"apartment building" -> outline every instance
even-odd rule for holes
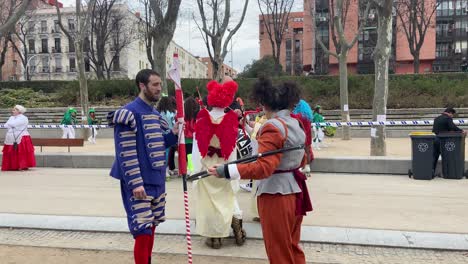
[[[297,75],[305,73],[324,74],[338,74],[339,65],[335,57],[327,55],[317,43],[316,36],[320,37],[324,45],[331,51],[335,51],[330,24],[330,0],[304,0],[304,12],[291,12],[287,30],[283,38],[280,62],[288,74]],[[439,4],[426,33],[425,39],[420,52],[420,73],[460,71],[462,65],[466,65],[468,58],[468,0],[426,0],[425,6],[428,10],[437,3]],[[364,74],[374,73],[373,53],[377,40],[377,18],[375,10],[371,10],[366,20],[364,31],[359,35],[357,44],[348,52],[348,69],[349,73]],[[399,74],[413,73],[413,57],[410,52],[409,44],[401,24],[401,20],[397,18],[395,9],[393,15],[393,36],[392,51],[390,63],[390,72]],[[357,31],[359,24],[359,19],[363,12],[366,1],[352,1],[348,11],[345,29],[345,36],[349,43]],[[260,57],[272,54],[268,36],[263,27],[262,15],[259,19],[260,31]],[[316,29],[317,35],[312,31]],[[315,23],[315,28],[311,26]]]
[[[203,57],[199,59],[206,65],[207,69],[207,71],[204,78],[211,79],[213,75],[213,65],[211,61],[210,57]],[[233,78],[236,78],[238,73],[237,72],[235,69],[223,63],[222,67],[222,71],[226,74],[225,75],[229,76]]]
[[[25,44],[19,50],[27,49],[27,67],[23,67],[17,59],[16,67],[17,71],[15,79],[46,80],[77,80],[77,67],[78,67],[74,43],[62,31],[58,23],[58,18],[53,0],[37,0],[27,13],[26,20],[21,20],[25,25]],[[106,46],[106,55],[107,62],[113,61],[112,65],[105,74],[109,74],[114,79],[133,79],[139,70],[152,67],[147,58],[145,43],[140,31],[141,27],[141,20],[138,14],[132,13],[126,5],[116,5],[114,9],[124,16],[125,26],[130,29],[128,35],[112,36]],[[182,78],[206,78],[207,66],[197,58],[172,41],[167,50],[166,66],[168,70],[172,63],[172,56],[174,52],[179,53],[179,58],[182,68]],[[77,28],[74,7],[61,7],[62,22],[65,28],[73,34]],[[84,40],[85,68],[88,78],[97,78],[90,57],[92,50],[90,36]],[[122,38],[130,39],[129,43],[121,50],[117,47]]]

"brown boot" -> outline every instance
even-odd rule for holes
[[[232,227],[235,239],[237,245],[242,246],[244,243],[246,239],[246,233],[244,229],[242,227],[242,219],[238,219],[234,217],[232,219],[231,227]]]
[[[214,249],[220,249],[222,246],[222,239],[220,238],[207,238],[205,242],[206,245]]]

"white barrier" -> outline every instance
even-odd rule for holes
[[[433,120],[409,120],[405,121],[364,121],[342,122],[331,122],[313,123],[312,126],[324,126],[341,127],[345,126],[356,127],[365,127],[386,125],[387,126],[428,126],[433,124]],[[37,124],[28,125],[28,128],[35,129],[52,129],[68,127],[79,128],[91,128],[91,127],[104,129],[113,127],[106,125],[69,125]],[[457,120],[453,120],[454,124],[459,125],[468,125],[468,119],[461,119]],[[5,124],[0,124],[0,128],[6,129]]]

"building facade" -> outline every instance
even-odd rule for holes
[[[173,41],[171,41],[166,53],[166,68],[168,69],[172,66],[173,58],[173,54],[177,53],[179,58],[181,74],[181,78],[195,78],[199,79],[206,78],[208,71],[208,67],[200,58],[193,55],[182,47]]]
[[[290,14],[287,31],[284,35],[283,40],[280,61],[286,73],[293,75],[307,73],[336,75],[339,71],[338,61],[335,57],[327,55],[317,42],[316,37],[320,37],[326,48],[334,52],[336,51],[333,40],[333,33],[330,27],[330,0],[304,0],[304,12],[295,12]],[[438,4],[436,12],[429,23],[423,44],[420,51],[420,64],[419,73],[455,71],[460,71],[462,65],[467,65],[468,53],[468,0],[425,0],[426,13],[430,14],[433,7]],[[348,69],[349,73],[366,74],[374,73],[373,53],[377,40],[377,18],[375,10],[370,9],[363,32],[358,36],[358,41],[348,53]],[[392,51],[390,63],[390,72],[399,74],[414,73],[414,59],[411,53],[407,38],[404,32],[401,21],[393,10],[393,34]],[[357,32],[366,1],[358,0],[351,0],[345,24],[345,37],[349,44]],[[272,54],[270,41],[263,27],[262,16],[259,17],[260,31],[260,57]],[[315,22],[315,27],[311,24]],[[316,35],[313,30],[317,31]]]
[[[304,56],[310,53],[310,49],[307,53],[304,50],[304,44],[305,40],[312,41],[312,39],[306,36],[312,36],[312,32],[309,32],[310,35],[304,33],[304,20],[306,11],[302,12],[291,12],[288,18],[287,27],[284,33],[279,53],[279,60],[282,67],[283,71],[290,75],[301,75],[303,72],[303,65],[307,64],[309,63],[304,63]],[[259,22],[260,57],[273,54],[270,38],[270,36],[265,25],[265,20],[268,23],[272,23],[272,16],[265,16],[259,15]],[[273,28],[271,25],[271,32],[274,39]]]
[[[77,71],[78,64],[77,62],[74,43],[62,31],[59,26],[57,12],[52,0],[36,1],[32,9],[27,12],[27,19],[22,21],[25,29],[24,44],[18,48],[27,55],[26,68],[17,60],[8,60],[16,62],[16,80],[71,80],[76,80],[78,76]],[[105,54],[107,62],[114,61],[109,69],[109,76],[114,79],[133,79],[140,70],[151,66],[147,58],[146,47],[140,31],[141,20],[138,15],[131,12],[126,5],[117,5],[113,7],[124,16],[125,26],[128,30],[128,35],[110,37],[106,47]],[[182,68],[181,78],[206,78],[207,66],[197,58],[172,41],[167,50],[166,68],[170,67],[172,63],[172,54],[177,51]],[[75,7],[64,7],[60,8],[63,26],[73,34],[76,30]],[[96,78],[96,75],[90,55],[92,51],[90,36],[84,40],[85,70],[89,78]],[[123,36],[131,40],[121,49],[116,47]],[[15,54],[11,48],[10,54]]]
[[[206,65],[207,69],[206,76],[203,78],[212,79],[213,73],[213,65],[211,61],[210,57],[203,57],[199,59]],[[222,67],[222,71],[226,74],[225,75],[235,78],[237,77],[237,71],[233,68],[223,63]]]

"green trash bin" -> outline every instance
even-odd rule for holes
[[[414,179],[419,180],[430,180],[434,177],[432,169],[432,162],[434,150],[434,146],[435,134],[428,132],[413,132],[409,134],[412,141],[412,167],[407,174]]]
[[[442,159],[442,174],[444,178],[449,179],[461,179],[464,177],[465,149],[465,135],[461,132],[448,132],[444,133],[440,133],[437,137],[440,139],[440,147]]]

